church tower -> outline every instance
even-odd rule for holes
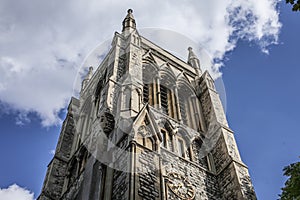
[[[97,68],[90,67],[88,72],[82,83],[79,99],[72,97],[66,118],[62,126],[54,157],[49,164],[42,191],[37,200],[228,200],[255,200],[256,196],[249,176],[247,167],[241,159],[235,140],[233,131],[229,127],[218,93],[215,88],[214,81],[207,71],[202,72],[200,62],[192,48],[188,48],[188,61],[183,61],[140,35],[136,27],[133,12],[130,8],[123,22],[122,33],[115,33],[109,52]]]

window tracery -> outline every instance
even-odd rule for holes
[[[180,128],[177,133],[177,145],[178,155],[188,160],[191,160],[192,162],[192,156],[191,147],[190,149],[191,145],[190,139],[187,136],[187,132],[184,130]]]
[[[160,87],[160,91],[161,107],[163,112],[167,115],[177,120],[178,118],[176,106],[176,98],[177,98],[175,94],[176,84],[175,77],[173,77],[171,73],[163,71],[161,73]]]
[[[149,127],[145,125],[141,125],[143,126],[140,126],[137,132],[136,140],[138,144],[139,144],[146,147],[151,150],[155,150],[155,140],[152,135]]]
[[[201,110],[201,105],[199,101],[191,84],[184,75],[179,76],[179,78],[174,74],[169,64],[164,64],[162,67],[158,68],[154,62],[154,61],[147,57],[144,61],[143,68],[143,102],[147,103],[155,108],[160,109],[163,113],[177,121],[182,123],[198,131],[203,131],[203,122]]]
[[[153,105],[158,104],[157,99],[157,83],[156,78],[158,74],[156,68],[152,65],[154,64],[144,64],[143,67],[143,102],[153,106]]]
[[[183,124],[184,124],[194,129],[194,130],[201,131],[203,130],[203,125],[202,127],[201,120],[200,103],[193,90],[188,85],[184,83],[180,83],[178,87],[178,93],[180,109],[181,117]]]
[[[124,110],[130,109],[131,105],[131,89],[127,87],[126,89],[125,87],[124,94],[124,102],[123,109],[126,109]]]

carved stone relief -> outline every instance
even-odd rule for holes
[[[190,187],[194,189],[194,199],[196,200],[200,199],[207,200],[219,200],[220,198],[218,191],[219,190],[217,182],[215,175],[208,172],[202,168],[176,156],[167,151],[168,150],[161,150],[162,162],[162,173],[165,177],[167,183],[169,178],[168,175],[171,174],[176,174],[189,182]],[[180,197],[171,190],[168,185],[166,185],[167,195],[168,200],[175,199],[173,200],[185,199]],[[182,192],[187,191],[183,188]],[[177,184],[180,185],[180,182]],[[176,187],[173,188],[176,189]]]
[[[100,116],[100,122],[102,129],[105,132],[103,133],[109,134],[114,128],[115,122],[114,117],[110,112],[106,111]]]
[[[171,191],[178,197],[183,200],[189,200],[194,199],[195,195],[195,189],[194,187],[187,178],[177,173],[173,172],[172,172],[167,175],[168,178],[166,179],[168,180],[167,184]]]

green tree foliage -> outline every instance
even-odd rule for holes
[[[290,3],[289,4],[293,5],[292,11],[293,10],[294,11],[300,11],[300,0],[297,0],[297,2],[294,0],[286,0],[286,3]]]
[[[278,196],[280,196],[280,200],[300,200],[300,162],[296,162],[298,163],[289,164],[291,165],[284,167],[283,172],[284,170],[284,175],[289,177],[287,181],[285,183],[285,187],[282,188],[282,194]]]

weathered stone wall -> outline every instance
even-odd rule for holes
[[[63,164],[59,162],[59,160],[53,158],[49,165],[44,183],[41,195],[38,198],[38,200],[57,199],[60,197],[62,189],[65,173],[66,164]]]
[[[127,138],[123,138],[125,139],[119,143],[118,150],[114,152],[114,158],[115,156],[114,165],[113,179],[112,190],[112,195],[111,199],[114,200],[128,200],[129,198],[129,178],[130,174],[128,172],[130,171],[129,167],[129,163],[131,158],[129,152],[128,154],[127,144]]]
[[[136,181],[137,187],[135,192],[137,192],[139,196],[135,199],[148,200],[153,200],[160,199],[160,194],[159,190],[160,182],[158,167],[158,157],[155,153],[151,152],[153,151],[145,150],[137,145],[136,163],[137,161],[136,172]]]
[[[59,198],[61,195],[62,190],[66,173],[67,163],[54,157],[50,163],[48,169],[46,177],[42,191],[43,194],[51,199],[59,199]]]
[[[110,199],[115,200],[128,200],[128,195],[129,189],[128,191],[129,181],[129,177],[128,179],[129,174],[126,172],[125,172],[118,170],[114,170],[113,177],[113,181],[112,198]]]
[[[161,166],[163,177],[168,180],[168,174],[172,172],[179,174],[187,179],[191,184],[195,193],[194,198],[196,200],[200,199],[203,200],[220,200],[219,188],[216,176],[210,172],[199,166],[194,163],[188,161],[175,155],[167,150],[161,149],[161,160],[162,166]],[[179,199],[168,187],[166,183],[164,186],[167,189],[168,199]]]
[[[43,187],[40,197],[37,198],[40,200],[49,198],[52,199],[58,199],[62,194],[65,178],[67,174],[68,158],[69,160],[75,133],[76,119],[76,115],[78,110],[79,102],[76,98],[72,98],[68,108],[68,113],[62,127],[59,139],[54,157],[50,163],[49,162],[48,168]]]
[[[213,157],[216,170],[217,174],[218,173],[227,165],[228,165],[231,160],[231,159],[227,151],[226,143],[225,143],[223,135],[220,135],[217,142],[216,142],[215,146],[212,151],[212,155]]]
[[[238,200],[242,199],[240,194],[239,187],[236,177],[234,168],[233,164],[229,164],[218,176],[218,180],[220,189],[222,196],[223,199]]]
[[[60,135],[59,141],[57,145],[56,151],[56,155],[61,158],[68,159],[70,158],[71,151],[74,137],[76,130],[75,131],[76,123],[74,119],[73,114],[69,113],[68,112],[67,117],[63,124],[63,128]]]
[[[69,187],[67,191],[63,194],[61,198],[59,198],[57,199],[64,200],[82,200],[78,198],[78,194],[84,178],[83,172]]]
[[[248,171],[248,170],[245,166],[240,164],[241,163],[234,163],[236,171],[237,171],[237,175],[239,178],[239,184],[241,188],[242,192],[244,198],[248,200],[255,200],[257,199],[255,193]]]
[[[233,133],[226,129],[220,127],[220,136],[215,146],[212,151],[212,156],[214,160],[218,181],[221,194],[222,198],[225,199],[240,200],[244,199],[251,200],[256,200],[256,196],[249,176],[247,167],[243,163],[240,158],[236,144],[233,135]]]

